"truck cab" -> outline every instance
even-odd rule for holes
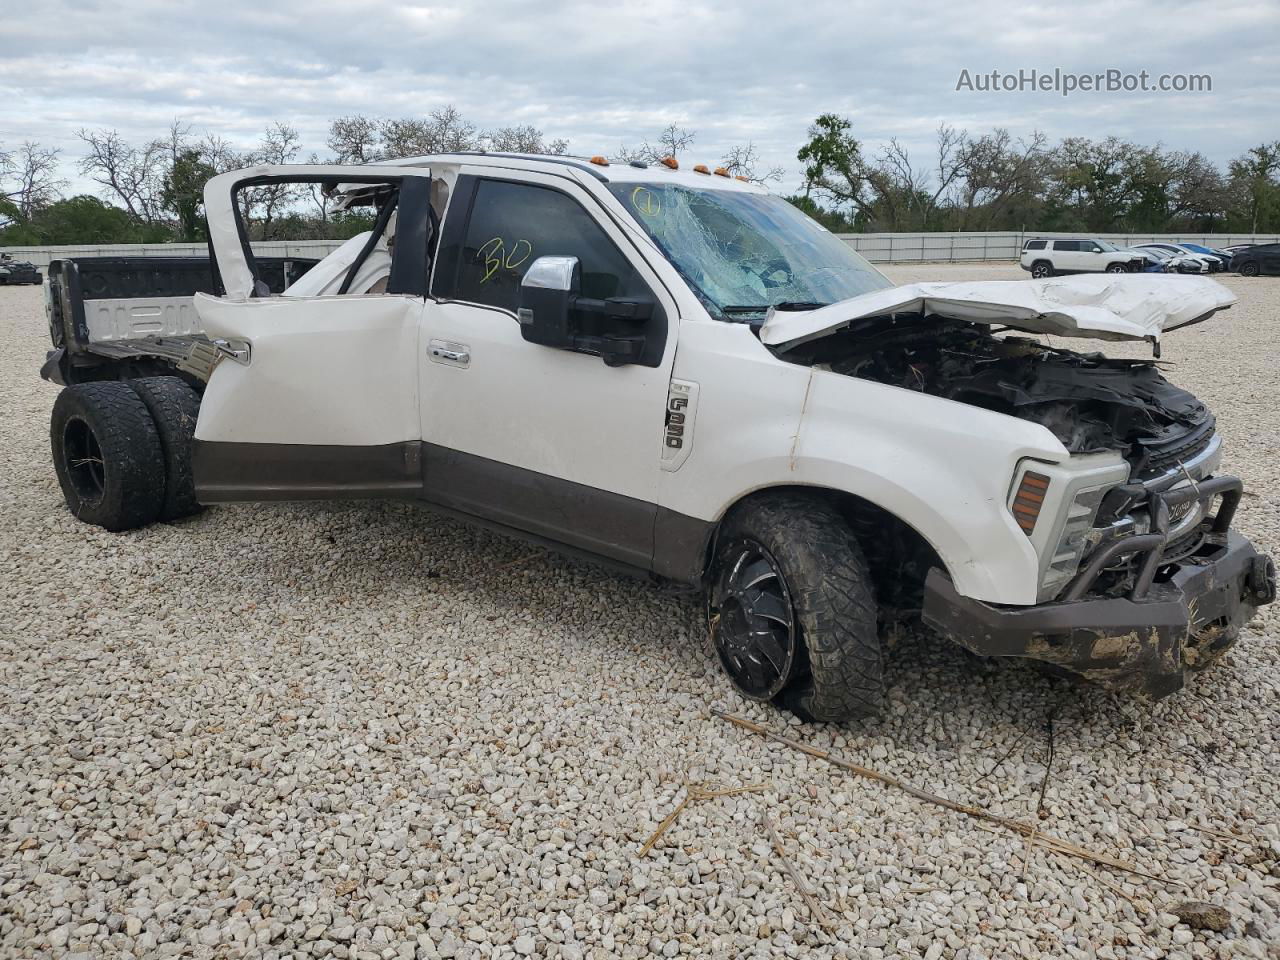
[[[1241,483],[1216,473],[1221,451],[1210,412],[1151,365],[1073,353],[1005,332],[1149,340],[1230,306],[1230,294],[1209,280],[1166,278],[1056,283],[894,285],[844,243],[780,198],[723,170],[502,154],[454,154],[379,165],[262,167],[216,176],[205,189],[216,288],[189,296],[196,323],[166,358],[147,346],[169,375],[114,364],[75,321],[86,309],[65,287],[50,292],[55,348],[45,374],[65,384],[50,434],[63,491],[76,514],[118,530],[212,502],[397,496],[639,573],[704,590],[712,646],[733,683],[746,697],[777,701],[808,718],[833,721],[876,710],[880,697],[882,623],[914,616],[979,654],[1032,658],[1111,685],[1163,696],[1229,646],[1257,606],[1274,597],[1274,567],[1230,526]],[[374,227],[277,292],[253,252],[237,199],[241,190],[275,182],[319,182],[343,205],[368,207]],[[134,465],[161,464],[159,485]]]

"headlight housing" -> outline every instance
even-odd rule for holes
[[[1020,461],[1012,479],[1008,501],[1009,508],[1019,526],[1031,541],[1039,561],[1037,602],[1053,600],[1077,572],[1102,499],[1109,489],[1128,480],[1131,467],[1118,452],[1071,456],[1066,462],[1056,464],[1027,459]]]

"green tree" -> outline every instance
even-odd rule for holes
[[[183,149],[176,156],[166,176],[161,193],[162,209],[175,215],[177,219],[177,239],[189,242],[205,239],[203,203],[204,184],[217,173],[196,149]]]

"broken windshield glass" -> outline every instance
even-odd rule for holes
[[[770,307],[826,305],[893,285],[880,273],[842,241],[781,197],[735,190],[695,189],[679,185],[655,183],[614,183],[611,190],[684,277],[715,318],[748,322],[761,319]]]

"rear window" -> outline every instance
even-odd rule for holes
[[[1042,240],[1031,240],[1026,243],[1025,249],[1030,250],[1043,250],[1046,246],[1046,241]]]

